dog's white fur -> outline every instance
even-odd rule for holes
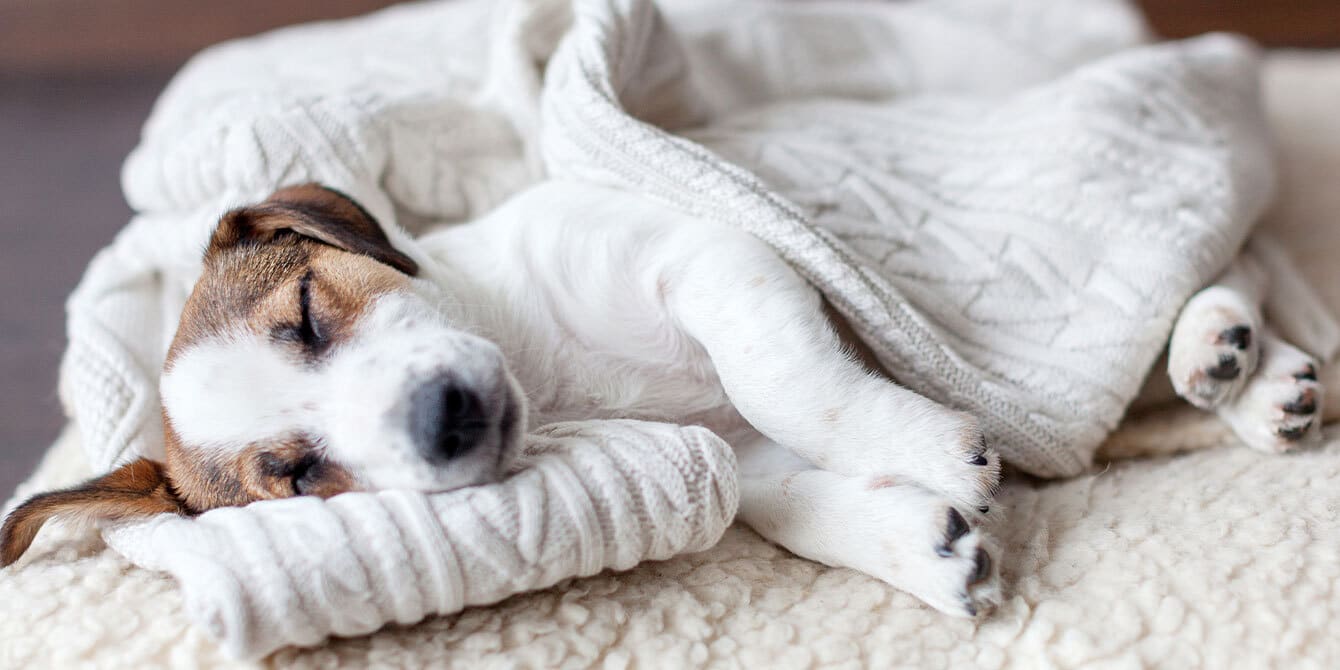
[[[816,291],[764,243],[736,229],[705,222],[637,197],[606,189],[567,184],[533,187],[481,220],[420,238],[431,259],[410,290],[382,296],[359,325],[356,337],[317,368],[287,359],[260,338],[223,336],[181,353],[162,379],[164,407],[186,442],[228,449],[297,430],[318,436],[327,456],[345,466],[364,487],[443,490],[496,478],[515,445],[498,438],[446,467],[432,467],[415,454],[403,417],[405,394],[415,381],[445,370],[469,380],[492,399],[523,389],[529,426],[574,419],[635,418],[707,425],[737,446],[743,475],[740,517],[758,532],[804,557],[873,574],[952,615],[973,616],[1000,596],[992,544],[970,521],[987,507],[1000,473],[1000,459],[985,446],[975,418],[932,402],[867,369],[842,347]],[[1240,323],[1262,334],[1259,308],[1264,279],[1235,265],[1220,286],[1208,289],[1191,302],[1173,337],[1170,372],[1181,393],[1222,414],[1254,447],[1280,449],[1278,434],[1281,404],[1294,398],[1301,352],[1268,338],[1263,352],[1234,349],[1242,378],[1207,384],[1200,371],[1217,364],[1224,347],[1215,334]],[[241,424],[214,417],[256,417]],[[262,408],[254,394],[266,387]]]
[[[184,444],[193,449],[236,450],[263,440],[299,433],[317,438],[326,457],[345,466],[363,487],[373,490],[392,489],[445,490],[495,481],[507,465],[498,426],[484,440],[492,448],[475,450],[453,461],[450,468],[435,467],[419,456],[405,428],[409,406],[404,391],[444,369],[496,404],[521,396],[516,381],[508,374],[496,346],[476,336],[452,329],[434,308],[436,291],[429,296],[403,291],[381,297],[358,325],[356,335],[322,366],[312,366],[275,347],[269,339],[243,329],[195,344],[167,368],[159,381],[162,402]]]

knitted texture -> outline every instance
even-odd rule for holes
[[[303,497],[214,510],[193,519],[169,515],[106,530],[108,543],[141,566],[167,571],[179,582],[188,614],[233,657],[260,657],[286,645],[314,645],[333,635],[351,636],[370,633],[388,623],[412,624],[431,614],[453,614],[467,606],[491,604],[515,593],[548,587],[568,577],[593,575],[605,569],[628,570],[644,560],[660,560],[713,547],[732,520],[738,503],[733,450],[708,430],[642,422],[558,423],[529,438],[522,470],[500,484],[433,495],[402,491],[342,495],[327,501]]]
[[[772,244],[844,313],[898,381],[928,397],[979,416],[990,440],[1008,462],[1035,475],[1056,476],[1078,474],[1119,420],[1164,345],[1181,305],[1228,263],[1268,201],[1274,177],[1259,108],[1256,54],[1242,42],[1221,36],[1119,53],[1029,87],[1040,66],[1009,71],[1018,56],[984,67],[998,79],[923,78],[954,63],[974,69],[1003,46],[986,25],[957,27],[939,47],[904,53],[904,33],[938,26],[915,5],[833,11],[827,4],[744,14],[684,47],[647,2],[581,2],[572,36],[552,59],[546,80],[543,146],[549,171],[647,193],[700,216],[744,228]],[[693,78],[712,82],[707,91],[748,91],[743,112],[720,108],[732,95],[698,95]],[[705,44],[728,46],[694,58],[684,54]],[[870,80],[870,63],[889,67]],[[784,43],[787,56],[769,58]],[[1018,92],[1000,93],[1012,81]]]
[[[96,259],[72,300],[61,394],[97,468],[162,450],[154,382],[179,309],[198,270],[198,252],[220,210],[262,198],[279,184],[318,179],[362,201],[412,254],[412,235],[437,223],[469,219],[546,173],[614,184],[754,233],[771,243],[841,310],[903,385],[981,417],[991,441],[1013,465],[1040,476],[1074,475],[1117,422],[1164,343],[1180,304],[1228,262],[1266,202],[1274,179],[1259,117],[1256,55],[1226,36],[1131,49],[1141,29],[1135,14],[1113,2],[907,3],[738,4],[733,12],[680,10],[668,20],[646,0],[532,1],[413,4],[350,22],[309,26],[215,47],[193,60],[166,90],[125,168],[125,193],[138,214],[118,240]]]

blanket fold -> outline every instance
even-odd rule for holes
[[[467,606],[491,604],[518,592],[545,588],[570,577],[591,576],[605,569],[626,570],[645,560],[660,560],[713,547],[732,520],[738,501],[733,450],[707,429],[630,421],[556,423],[529,437],[521,470],[500,484],[431,495],[405,491],[345,494],[326,501],[305,497],[213,510],[193,519],[169,515],[106,529],[107,543],[140,565],[171,573],[179,583],[191,617],[235,657],[261,657],[284,645],[316,645],[331,635],[363,635],[390,623],[412,624],[431,614],[453,614]]]

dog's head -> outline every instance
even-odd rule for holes
[[[0,530],[0,565],[18,559],[48,517],[64,514],[113,520],[167,512],[192,514],[214,508],[300,495],[330,496],[347,491],[395,489],[443,491],[497,480],[519,447],[525,423],[524,397],[494,343],[451,327],[440,287],[416,278],[417,263],[394,248],[372,215],[338,192],[310,184],[282,189],[260,204],[233,210],[222,216],[205,253],[203,273],[186,304],[160,380],[167,460],[163,465],[142,459],[76,488],[39,495],[15,510]]]

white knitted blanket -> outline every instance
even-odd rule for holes
[[[456,613],[467,606],[492,604],[518,592],[544,588],[573,576],[592,576],[605,569],[626,570],[645,560],[660,560],[713,547],[733,519],[738,501],[732,449],[708,430],[632,421],[555,424],[530,437],[520,471],[500,484],[433,495],[404,491],[341,495],[328,501],[303,497],[214,510],[193,519],[170,515],[105,531],[107,543],[140,566],[169,572],[178,580],[189,615],[233,657],[260,657],[286,645],[316,645],[331,635],[367,635],[389,623],[414,624],[430,614]]]
[[[351,194],[380,219],[400,246],[431,225],[468,219],[547,173],[613,184],[755,233],[771,243],[824,291],[904,385],[982,417],[993,443],[1017,466],[1039,475],[1075,475],[1117,422],[1163,344],[1179,305],[1229,260],[1268,198],[1273,179],[1257,102],[1255,54],[1240,42],[1221,37],[1139,48],[1140,22],[1124,5],[1100,0],[969,0],[927,3],[685,6],[664,17],[650,2],[630,0],[478,2],[412,4],[355,21],[304,27],[213,48],[188,65],[161,98],[123,175],[135,219],[93,263],[69,305],[70,346],[62,372],[62,396],[95,469],[162,450],[155,379],[182,303],[199,270],[199,250],[219,212],[291,182],[318,180]],[[476,597],[445,587],[430,592],[396,577],[381,591],[331,586],[311,571],[363,550],[358,565],[388,565],[420,550],[409,571],[456,560],[463,575],[475,569],[437,535],[416,546],[404,516],[337,537],[312,534],[306,551],[327,551],[301,570],[255,560],[246,569],[285,572],[212,586],[172,550],[193,536],[221,547],[269,542],[283,558],[293,509],[327,509],[314,501],[285,502],[193,521],[171,520],[112,534],[114,545],[141,564],[173,570],[191,601],[190,613],[239,654],[261,654],[282,643],[310,643],[327,634],[360,632],[551,583],[556,578],[707,545],[733,504],[719,441],[704,435],[677,444],[658,426],[661,441],[587,433],[587,447],[615,442],[709,465],[662,473],[691,491],[719,491],[718,498],[670,497],[703,525],[628,550],[604,547],[580,526],[557,568],[503,575]],[[390,495],[353,497],[324,511],[334,528],[343,514],[376,516],[394,502],[430,525],[425,509],[448,513],[437,500]],[[311,609],[354,606],[359,598],[379,601],[345,621],[314,616]],[[637,517],[648,537],[662,537],[670,513]],[[525,496],[518,483],[533,477],[469,496]],[[503,526],[497,537],[525,546],[517,523]],[[625,470],[618,486],[635,487],[645,473]],[[569,507],[564,524],[601,513]]]

